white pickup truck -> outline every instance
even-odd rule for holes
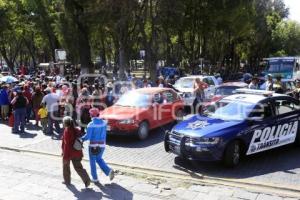
[[[200,78],[200,80],[208,84],[210,86],[206,89],[205,90],[205,100],[209,100],[214,94],[216,86],[220,85],[219,84],[217,80],[214,76],[208,76],[196,75],[192,75],[194,76],[183,77],[177,80],[174,85],[174,88],[179,91],[178,93],[180,94],[184,101],[185,106],[190,106],[192,105],[195,98],[195,94],[193,92],[193,85],[196,78]]]

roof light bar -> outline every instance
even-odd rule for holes
[[[271,91],[258,90],[250,89],[237,89],[233,92],[237,94],[239,93],[246,94],[253,94],[267,96],[273,96],[273,93],[275,92]]]

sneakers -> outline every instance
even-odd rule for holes
[[[96,183],[94,184],[99,183],[99,180],[97,179],[92,179],[91,182]]]
[[[115,175],[113,170],[110,170],[109,177],[110,181],[112,181],[113,180]]]
[[[87,181],[84,183],[86,188],[88,188],[89,187],[91,182],[89,181]]]
[[[62,181],[64,182],[61,183],[67,185],[65,186],[70,186],[71,184],[71,182]]]

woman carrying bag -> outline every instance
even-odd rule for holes
[[[81,133],[79,129],[77,129],[74,125],[73,119],[68,116],[63,118],[64,132],[62,138],[62,144],[63,166],[63,170],[64,184],[69,185],[71,184],[71,182],[70,161],[72,161],[73,166],[75,170],[81,178],[87,188],[90,184],[90,180],[89,176],[87,172],[83,167],[81,162],[83,155],[81,148],[80,150],[74,148],[74,144],[78,137],[80,137]]]

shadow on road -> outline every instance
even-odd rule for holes
[[[109,135],[107,140],[107,144],[110,146],[120,147],[133,148],[143,148],[147,147],[163,142],[164,138],[164,135],[166,130],[170,130],[172,128],[173,124],[169,124],[164,126],[163,126],[150,131],[149,136],[148,138],[142,141],[137,138],[134,133],[128,133],[128,135]]]
[[[97,192],[90,188],[86,189],[82,189],[80,192],[74,185],[70,184],[72,185],[66,187],[73,193],[77,200],[96,199],[94,200],[98,199],[102,199],[102,195],[103,196],[101,192]]]
[[[19,136],[21,138],[34,138],[38,135],[36,134],[34,134],[27,132],[23,133],[20,133]]]
[[[108,199],[116,200],[123,199],[129,200],[133,199],[133,195],[132,192],[131,192],[119,185],[115,183],[109,184],[104,185],[104,186],[99,183],[95,185],[98,186],[103,193],[103,197],[107,198]]]
[[[245,157],[241,162],[239,166],[235,168],[227,168],[220,162],[194,162],[185,160],[179,157],[175,157],[175,164],[173,168],[190,174],[199,173],[208,176],[222,178],[230,178],[239,179],[255,177],[263,175],[271,174],[277,172],[281,172],[289,174],[295,174],[294,170],[300,167],[299,150],[300,149],[292,145],[287,146],[254,155]]]

